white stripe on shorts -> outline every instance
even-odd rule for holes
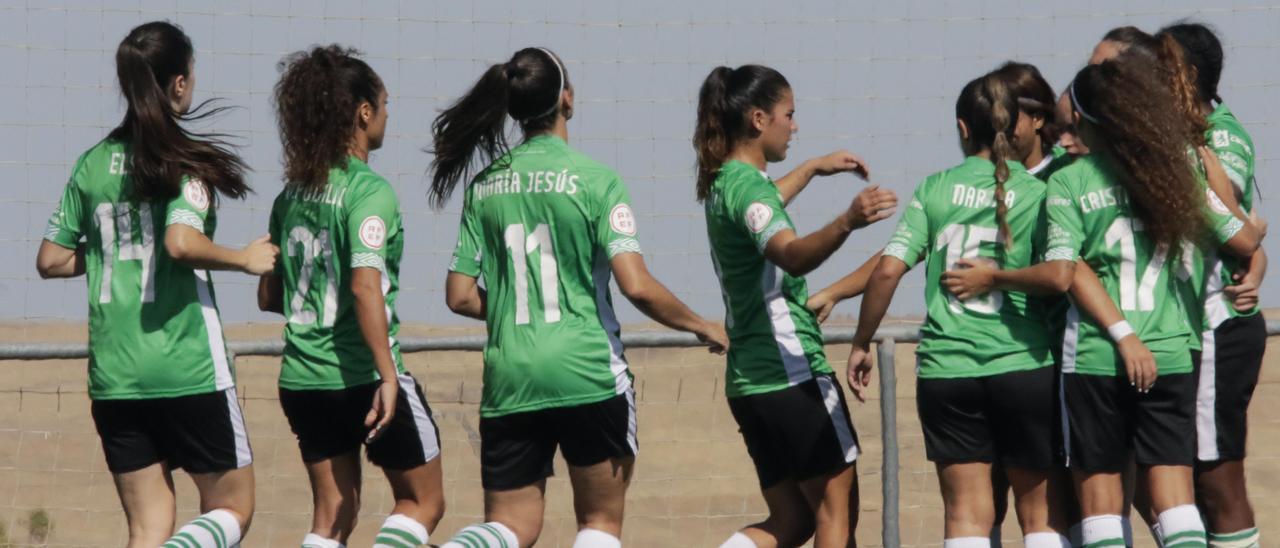
[[[232,387],[224,391],[227,400],[230,419],[232,425],[236,455],[236,468],[242,468],[252,464],[252,453],[242,412],[238,402],[236,389]]]
[[[849,425],[851,421],[844,413],[840,403],[840,387],[836,386],[830,377],[825,375],[814,377],[819,389],[829,416],[832,422],[839,442],[844,453],[845,462],[852,463],[857,459],[859,450]]]
[[[625,393],[628,406],[628,422],[627,441],[634,455],[638,453],[637,430],[638,423],[637,418],[636,407],[633,388],[629,388]]]
[[[1203,342],[1196,399],[1197,459],[1203,461],[1216,461],[1220,457],[1217,444],[1216,405],[1216,343],[1214,330],[1210,329],[1203,332],[1202,338]]]
[[[438,457],[441,452],[435,426],[416,390],[417,382],[413,376],[407,373],[397,375],[401,392],[405,395],[411,409],[414,422],[424,454],[425,461],[430,461]]]

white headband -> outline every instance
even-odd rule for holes
[[[525,119],[527,120],[537,119],[552,113],[560,106],[560,99],[563,93],[565,82],[565,78],[564,69],[561,65],[557,57],[550,51],[545,48],[538,47],[538,49],[547,55],[553,62],[557,69],[559,80],[558,90],[555,96],[555,100],[550,108],[539,114]]]
[[[1069,91],[1071,100],[1074,106],[1076,111],[1080,113],[1083,118],[1097,125],[1101,125],[1098,119],[1087,113],[1076,96],[1075,86],[1075,82],[1073,81],[1070,86]]]

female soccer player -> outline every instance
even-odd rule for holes
[[[1256,289],[1265,273],[1266,256],[1259,250],[1250,261],[1206,251],[1207,282],[1204,306],[1205,317],[1197,401],[1197,439],[1196,488],[1210,530],[1210,544],[1225,546],[1257,546],[1260,537],[1248,498],[1244,470],[1248,407],[1259,377],[1266,340],[1265,322],[1256,305]],[[1173,37],[1183,48],[1188,62],[1195,70],[1195,105],[1208,124],[1204,137],[1233,185],[1234,197],[1246,214],[1252,213],[1255,189],[1254,168],[1255,149],[1250,135],[1217,94],[1223,63],[1223,49],[1216,35],[1202,24],[1182,23],[1163,28],[1159,34]],[[1236,297],[1252,290],[1244,299]],[[1223,287],[1238,281],[1236,287]]]
[[[704,203],[712,257],[726,305],[726,320],[732,344],[728,357],[725,391],[754,464],[770,515],[765,521],[745,527],[722,545],[727,548],[797,546],[816,534],[815,546],[828,547],[852,544],[858,509],[855,461],[859,449],[840,386],[825,359],[816,313],[806,307],[807,289],[803,275],[820,266],[846,239],[851,231],[891,216],[897,200],[892,192],[868,186],[837,219],[811,235],[799,238],[784,207],[817,175],[855,172],[867,176],[864,162],[845,151],[810,160],[776,183],[764,172],[769,162],[784,161],[791,136],[796,131],[794,95],[785,77],[769,67],[747,65],[736,68],[716,67],[701,85],[694,144],[698,157],[697,198]]]
[[[254,481],[251,452],[235,389],[233,365],[227,355],[209,270],[236,270],[256,275],[273,269],[278,251],[264,236],[238,251],[213,244],[217,194],[240,199],[248,192],[242,161],[214,136],[189,132],[181,122],[208,118],[218,110],[190,115],[194,86],[194,50],[188,37],[175,24],[152,22],[133,28],[116,52],[117,73],[128,111],[119,126],[78,159],[60,203],[51,217],[36,262],[42,278],[88,275],[90,358],[88,388],[94,420],[128,523],[130,547],[179,546],[220,547],[237,545],[248,527],[254,509]],[[187,470],[199,491],[201,515],[174,533],[175,503],[172,469]]]
[[[1058,145],[1060,130],[1055,120],[1055,97],[1052,88],[1034,65],[1016,62],[1007,62],[995,71],[1006,81],[1009,94],[1015,97],[1018,104],[1019,115],[1013,134],[1012,145],[1016,159],[1022,163],[1030,174],[1044,181],[1054,172],[1068,164],[1071,158],[1065,149]]]
[[[1124,499],[1120,476],[1132,447],[1164,546],[1205,546],[1205,532],[1193,499],[1191,471],[1195,444],[1185,433],[1193,427],[1195,387],[1192,366],[1198,352],[1186,352],[1196,338],[1188,323],[1191,315],[1179,295],[1179,265],[1192,256],[1182,243],[1211,240],[1236,254],[1249,255],[1258,245],[1257,231],[1210,198],[1206,208],[1205,189],[1185,156],[1195,137],[1158,72],[1141,58],[1125,56],[1080,71],[1070,89],[1076,121],[1091,153],[1049,179],[1047,259],[1054,263],[1082,257],[1100,277],[1112,302],[1102,308],[1077,299],[1088,314],[1083,322],[1076,308],[1070,309],[1063,351],[1064,386],[1070,421],[1069,459],[1076,476],[1084,515],[1083,532],[1085,544],[1124,542],[1120,514]],[[1133,361],[1123,347],[1139,338],[1152,357]],[[1103,339],[1102,324],[1118,347]]]
[[[286,315],[284,356],[279,381],[280,402],[297,440],[311,483],[314,504],[312,528],[301,543],[306,548],[342,547],[355,526],[361,491],[360,448],[366,444],[369,460],[384,470],[396,504],[373,540],[376,548],[424,545],[444,512],[439,433],[418,382],[404,368],[396,336],[399,326],[395,311],[404,234],[397,197],[392,185],[369,167],[369,154],[382,146],[388,118],[387,92],[381,78],[352,50],[333,45],[292,54],[280,63],[283,74],[273,92],[285,159],[285,188],[274,202],[270,222],[271,240],[284,249],[284,258],[274,273],[263,276],[259,289],[259,308]]]
[[[1032,263],[1034,237],[1041,222],[1045,188],[1019,163],[1012,145],[1019,120],[1019,103],[1005,75],[997,71],[974,80],[964,87],[956,104],[957,125],[966,159],[961,165],[929,177],[919,187],[867,288],[849,362],[850,381],[858,390],[867,380],[857,373],[870,367],[869,344],[904,273],[922,259],[926,259],[926,301],[929,312],[917,353],[919,359],[917,393],[928,458],[937,465],[946,516],[944,545],[950,548],[988,546],[994,516],[991,476],[993,462],[1002,465],[1015,492],[1017,511],[1027,546],[1060,548],[1065,541],[1060,509],[1049,507],[1058,483],[1048,481],[1054,468],[1054,374],[1049,338],[1041,320],[1040,302],[1027,295],[1063,292],[1070,284],[1074,263],[1065,260],[1036,266],[1036,274],[1012,291],[999,291],[963,300],[946,294],[938,282],[941,273],[963,258],[985,257],[1016,269]]]
[[[458,240],[446,286],[447,306],[456,313],[485,321],[488,328],[480,418],[482,480],[486,522],[466,527],[442,547],[528,547],[537,540],[542,526],[545,486],[557,446],[567,460],[579,527],[575,548],[620,547],[624,500],[638,448],[633,388],[608,288],[611,271],[624,295],[645,314],[669,327],[693,333],[719,353],[729,344],[723,328],[696,315],[649,274],[640,253],[637,225],[625,185],[614,171],[569,146],[567,122],[574,114],[574,90],[561,58],[544,48],[526,48],[487,70],[476,84],[435,120],[431,194],[435,205],[442,206],[461,182],[467,181]],[[525,139],[508,151],[504,130],[508,115],[519,124]],[[471,179],[471,164],[477,160],[489,164]]]

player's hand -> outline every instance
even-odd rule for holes
[[[846,213],[850,228],[859,229],[879,221],[890,217],[896,212],[897,200],[896,194],[887,189],[882,189],[877,185],[869,185],[857,195],[850,205]]]
[[[264,235],[245,246],[242,251],[243,259],[243,269],[246,273],[260,276],[274,271],[280,252],[279,248],[270,242],[270,235]]]
[[[994,288],[994,273],[999,267],[994,261],[984,258],[971,259],[962,257],[955,265],[954,269],[945,271],[942,276],[942,285],[959,300],[966,300],[989,293]]]
[[[872,356],[867,347],[854,344],[847,362],[847,376],[850,388],[854,396],[861,402],[866,402],[865,395],[870,383],[872,370]]]
[[[848,151],[840,150],[814,159],[813,163],[816,175],[827,176],[839,173],[850,172],[865,180],[869,179],[869,166],[861,157]]]
[[[815,313],[819,323],[824,323],[837,303],[837,299],[825,290],[822,290],[810,296],[806,303],[806,307]]]
[[[726,331],[722,325],[718,323],[708,321],[704,321],[702,325],[695,334],[700,342],[708,345],[708,351],[719,355],[723,355],[727,352],[730,343]]]
[[[1147,393],[1155,383],[1158,373],[1154,357],[1145,344],[1134,334],[1130,334],[1117,343],[1117,348],[1125,365],[1126,371],[1131,384],[1139,393]]]
[[[393,418],[395,413],[399,388],[397,380],[382,380],[374,396],[371,408],[363,424],[371,429],[365,440],[366,444],[375,442],[383,434]]]
[[[1232,303],[1233,308],[1240,312],[1248,312],[1257,306],[1259,301],[1259,283],[1250,276],[1237,273],[1233,275],[1233,280],[1237,284],[1224,287],[1223,292]]]

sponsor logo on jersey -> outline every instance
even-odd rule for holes
[[[1216,130],[1212,132],[1212,143],[1214,148],[1221,148],[1229,146],[1230,142],[1227,130]]]
[[[615,232],[629,236],[634,236],[637,230],[636,223],[632,209],[626,204],[618,204],[610,211],[610,223],[611,227]]]
[[[1220,198],[1214,190],[1210,189],[1206,189],[1206,197],[1208,204],[1213,211],[1223,215],[1229,215],[1231,213],[1227,206]]]
[[[184,187],[183,192],[184,197],[190,204],[201,212],[206,211],[209,205],[209,195],[205,185],[199,180],[190,178]]]
[[[367,247],[373,249],[379,249],[383,246],[386,235],[386,228],[382,219],[377,216],[369,216],[362,221],[359,230],[359,236],[362,243]]]
[[[753,202],[748,207],[745,214],[745,220],[748,227],[752,232],[758,234],[764,231],[772,217],[773,213],[772,209],[768,206],[760,202]]]

